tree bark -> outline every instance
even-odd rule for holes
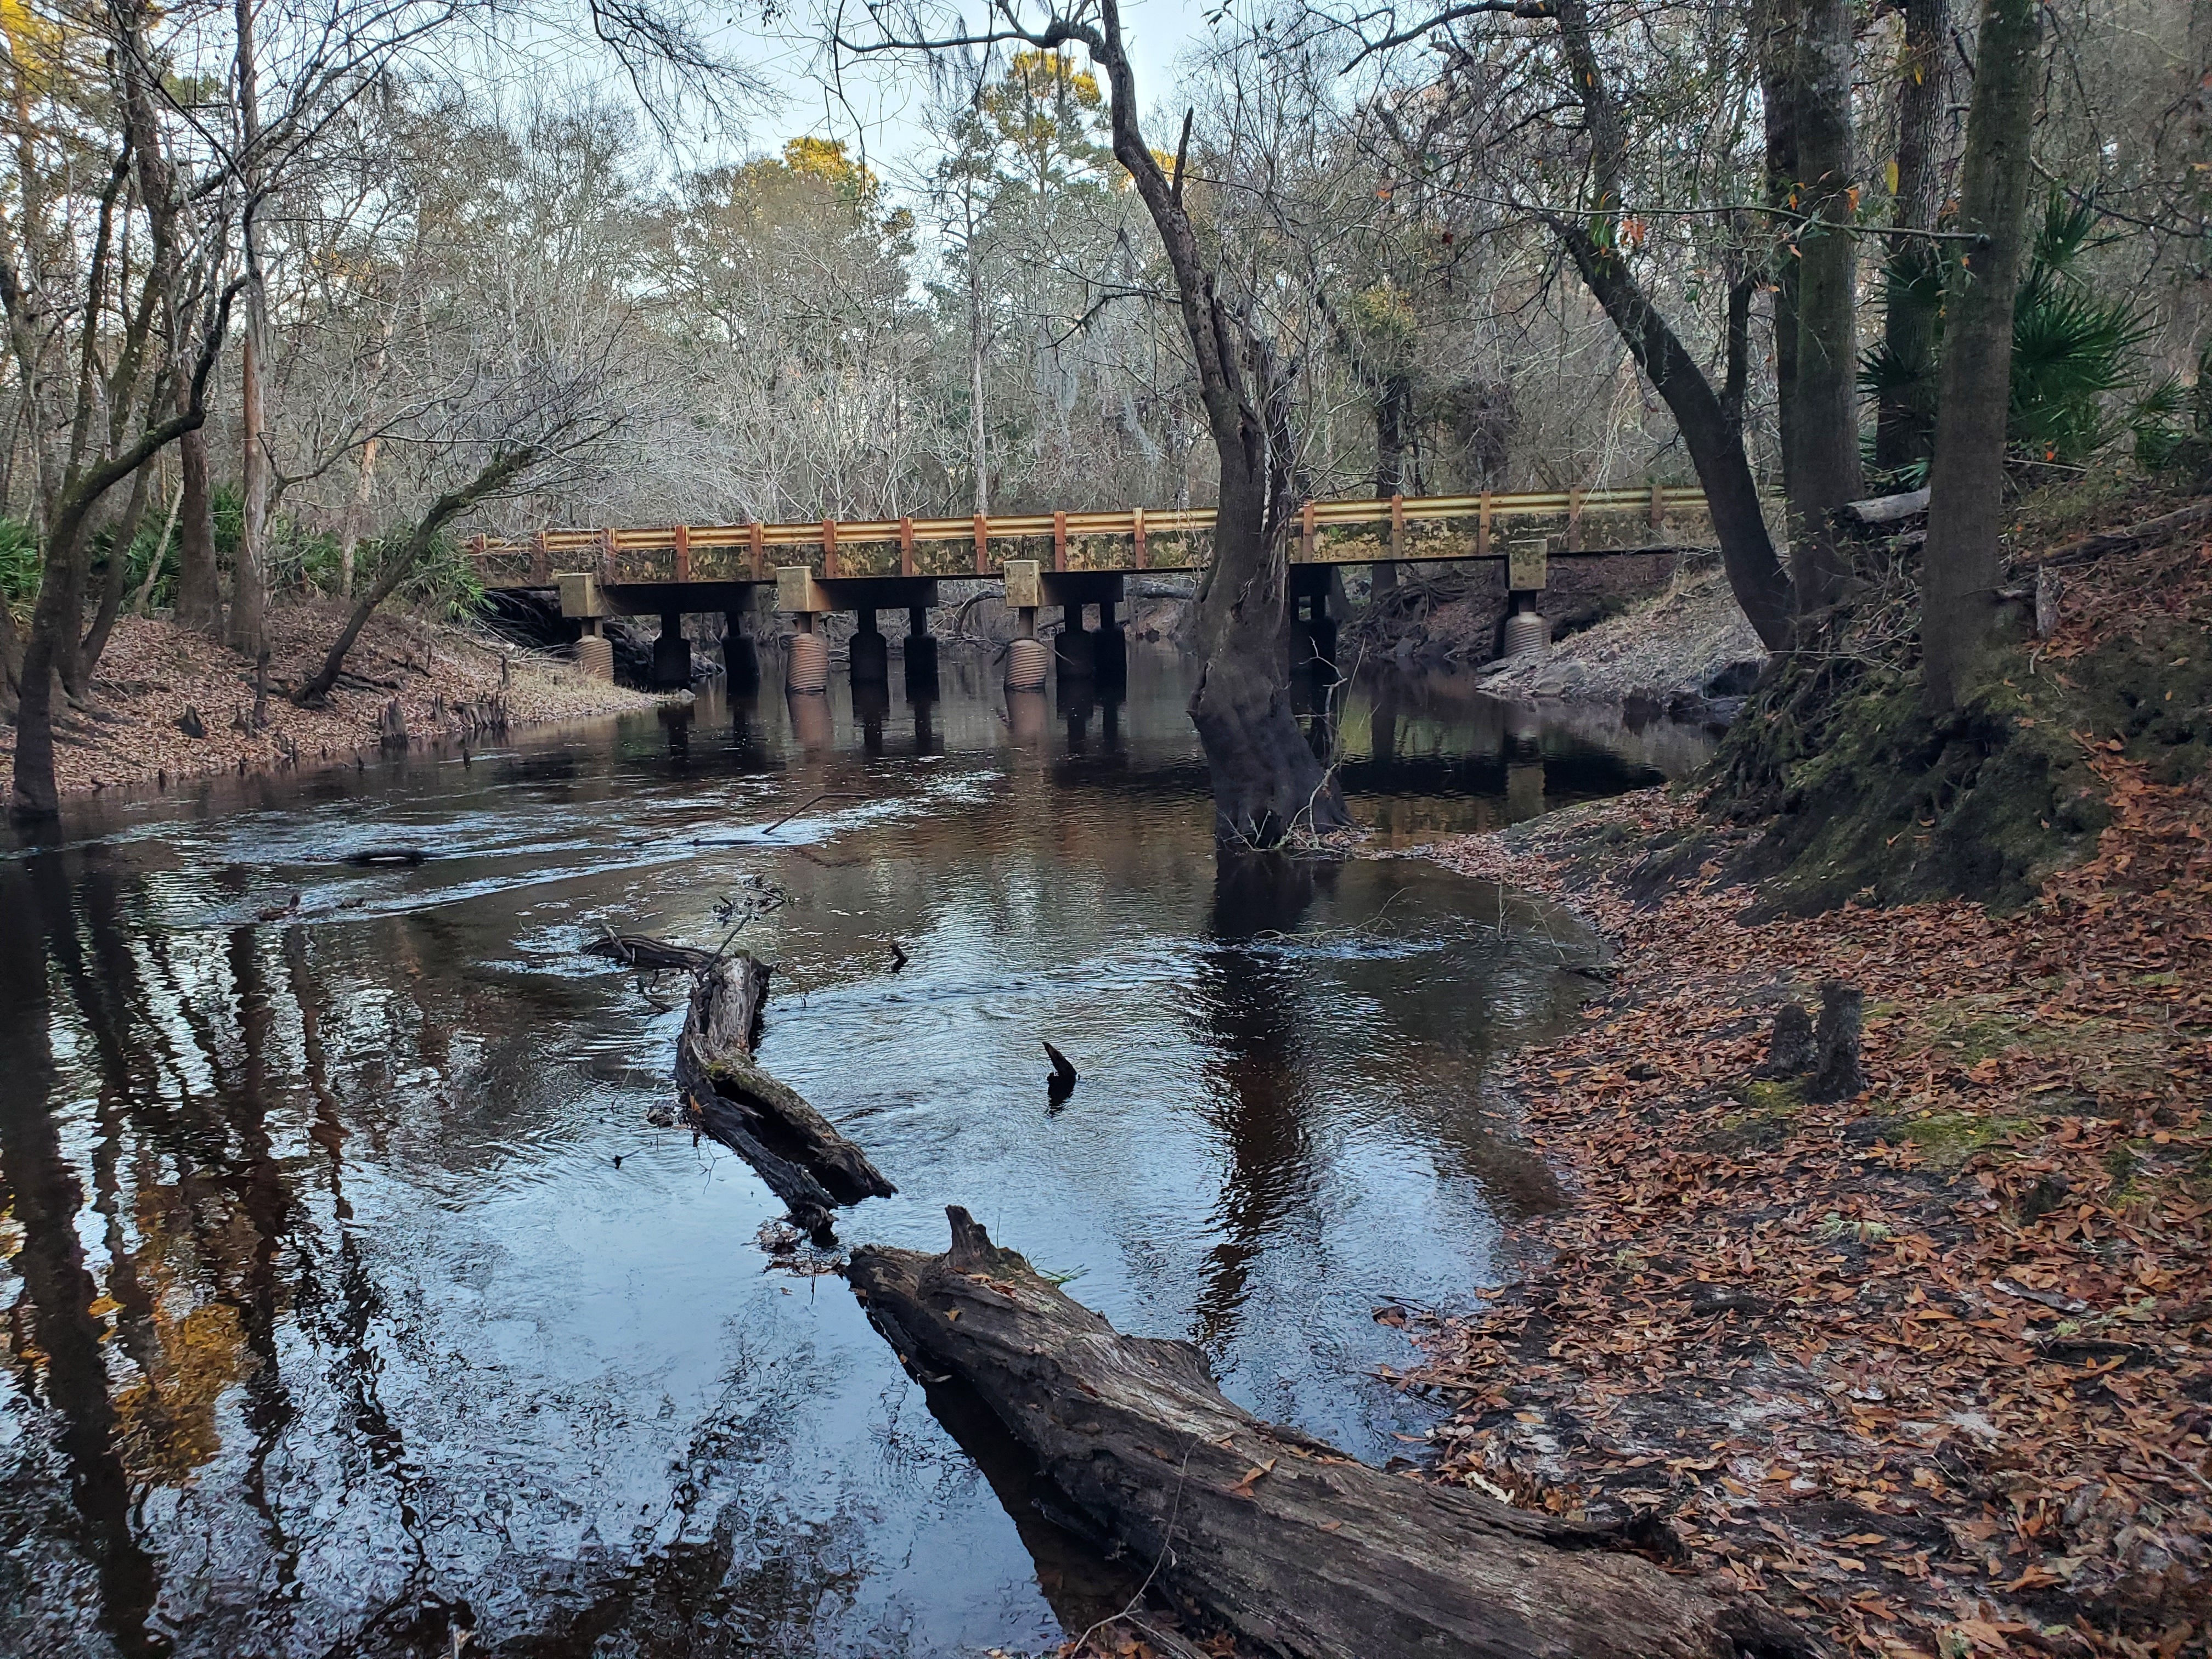
[[[256,155],[260,139],[257,62],[253,24],[253,0],[235,0],[237,84],[247,200],[240,220],[246,278],[241,349],[242,532],[234,566],[228,631],[231,647],[250,658],[257,658],[265,645],[264,617],[267,598],[266,538],[270,477],[264,398],[268,332],[266,287],[259,261],[256,222],[262,168]]]
[[[854,1251],[848,1275],[873,1322],[911,1366],[951,1375],[974,1389],[1086,1520],[1133,1563],[1156,1565],[1160,1581],[1179,1597],[1267,1650],[1302,1659],[1405,1659],[1446,1653],[1478,1659],[1734,1659],[1810,1654],[1809,1643],[1764,1607],[1718,1595],[1706,1583],[1678,1579],[1637,1554],[1623,1533],[1518,1510],[1465,1491],[1406,1480],[1361,1464],[1304,1432],[1258,1420],[1222,1396],[1198,1348],[1187,1341],[1127,1337],[1038,1275],[1020,1255],[994,1245],[964,1209],[951,1208],[951,1249],[943,1255],[869,1246]]]
[[[1851,571],[1845,545],[1833,521],[1834,510],[1863,494],[1856,402],[1856,239],[1851,233],[1856,193],[1852,185],[1850,97],[1854,49],[1850,0],[1807,0],[1802,10],[1796,53],[1795,131],[1805,222],[1799,237],[1795,446],[1789,505],[1794,592],[1800,615],[1837,604]]]
[[[355,495],[348,512],[339,548],[338,596],[342,600],[352,599],[355,557],[368,518],[380,436],[372,434],[363,443]]]
[[[753,1056],[769,984],[769,969],[746,952],[717,959],[696,976],[678,1052],[675,1075],[696,1126],[744,1157],[800,1224],[817,1232],[826,1229],[832,1208],[896,1192],[855,1145],[843,1136],[798,1093],[760,1068]]]
[[[248,283],[241,352],[241,439],[244,454],[241,484],[241,532],[233,566],[228,640],[233,648],[249,657],[258,656],[264,645],[267,587],[265,561],[269,473],[264,404],[262,369],[265,324],[258,281]]]
[[[1626,163],[1626,138],[1617,106],[1591,43],[1586,0],[1559,0],[1558,13],[1562,41],[1590,132],[1596,199],[1588,224],[1555,216],[1548,221],[1644,374],[1670,410],[1705,492],[1732,592],[1754,630],[1769,650],[1787,650],[1792,636],[1790,585],[1770,536],[1737,420],[1717,396],[1702,369],[1645,295],[1629,267],[1619,244],[1620,185]]]
[[[1405,490],[1404,458],[1411,439],[1413,383],[1412,375],[1398,370],[1384,370],[1374,386],[1377,461],[1374,495],[1386,500]],[[1379,561],[1370,568],[1371,592],[1386,592],[1396,586],[1397,569],[1394,562]]]
[[[1796,211],[1800,178],[1794,59],[1802,21],[1802,0],[1763,0],[1753,14],[1762,97],[1766,191],[1769,205],[1786,214]],[[1779,236],[1773,249],[1771,304],[1778,436],[1785,495],[1794,501],[1798,392],[1799,307],[1800,276],[1792,240]]]
[[[1901,233],[1935,228],[1943,192],[1937,139],[1948,92],[1948,0],[1905,0],[1896,104],[1897,138],[1892,222],[1899,233],[1890,238],[1886,266],[1884,344],[1892,361],[1904,364],[1928,363],[1934,355],[1936,319],[1932,308],[1919,301],[1917,293],[1940,269],[1940,253],[1929,239]],[[1874,459],[1879,467],[1894,471],[1924,455],[1929,411],[1910,403],[1901,389],[1884,391],[1877,404]]]
[[[180,488],[172,494],[164,525],[149,560],[148,568],[132,599],[131,611],[133,615],[143,617],[148,614],[150,598],[165,564],[168,544],[174,533],[181,498]]]
[[[220,577],[215,546],[210,469],[205,432],[196,428],[178,441],[181,492],[179,513],[179,567],[173,614],[177,624],[220,639],[224,620]]]
[[[2030,137],[2036,109],[2041,15],[2035,0],[1984,0],[1960,194],[1959,228],[1977,236],[1948,296],[1922,583],[1924,707],[1936,715],[1954,710],[1992,623],[1999,580],[2002,495],[2014,301],[2025,256],[2031,164]]]
[[[1218,459],[1219,491],[1212,561],[1200,586],[1194,626],[1201,668],[1188,708],[1208,761],[1215,803],[1217,838],[1224,843],[1269,848],[1297,834],[1341,827],[1350,823],[1334,775],[1321,764],[1297,725],[1290,694],[1289,609],[1286,602],[1291,455],[1283,443],[1285,409],[1263,344],[1222,296],[1182,199],[1180,172],[1172,179],[1140,133],[1136,86],[1120,27],[1118,0],[1101,0],[1097,27],[1057,21],[1047,33],[1081,41],[1107,73],[1113,148],[1159,233],[1176,281],[1181,313],[1194,355],[1201,400]]]
[[[128,575],[131,550],[143,522],[155,471],[151,457],[134,475],[124,513],[113,526],[101,574],[100,600],[92,624],[79,644],[71,678],[65,682],[71,697],[82,699],[86,693],[91,675],[104,651],[129,589]]]

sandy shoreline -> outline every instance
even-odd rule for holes
[[[283,691],[311,672],[342,619],[335,603],[313,602],[281,607],[269,616],[269,687],[257,727],[254,665],[221,644],[161,620],[121,620],[95,672],[87,708],[64,709],[56,725],[56,781],[64,798],[216,775],[316,769],[380,751],[386,710],[395,701],[411,740],[465,737],[501,706],[509,729],[649,709],[657,700],[643,693],[585,678],[567,663],[447,624],[399,614],[374,617],[349,659],[348,675],[321,709],[294,706]],[[0,764],[13,770],[14,729],[0,726]],[[187,710],[196,714],[204,736],[189,735]]]

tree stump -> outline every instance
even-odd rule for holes
[[[676,1077],[695,1122],[702,1131],[743,1156],[790,1210],[794,1221],[818,1237],[827,1232],[831,1209],[897,1191],[860,1151],[799,1094],[758,1066],[754,1058],[770,973],[766,966],[747,952],[716,958],[696,975],[677,1056]]]
[[[1828,980],[1820,984],[1821,1007],[1814,1042],[1814,1076],[1806,1097],[1814,1103],[1832,1103],[1850,1098],[1869,1086],[1861,1064],[1860,1049],[1863,1000],[1861,991],[1840,981]]]
[[[1767,1078],[1785,1079],[1800,1076],[1813,1069],[1814,1059],[1814,1031],[1811,1016],[1801,1005],[1794,1002],[1785,1004],[1775,1018],[1766,1059],[1757,1073]]]

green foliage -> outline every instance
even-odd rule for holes
[[[2028,270],[2015,302],[2008,440],[2014,450],[2032,459],[2075,465],[2110,442],[2116,430],[2106,416],[2106,398],[2135,382],[2135,353],[2151,331],[2146,314],[2130,300],[2096,295],[2075,270],[2097,222],[2094,209],[2069,206],[2057,191],[2050,198]]]
[[[2017,462],[2077,466],[2135,423],[2113,420],[2110,401],[2139,378],[2136,353],[2151,331],[2146,313],[2130,299],[2100,295],[2079,271],[2081,257],[2091,246],[2099,215],[2054,191],[2049,198],[2014,306],[2008,445]],[[1924,482],[1935,428],[1944,300],[1950,285],[1966,279],[1961,260],[1916,249],[1893,258],[1884,270],[1887,304],[1917,308],[1932,320],[1929,350],[1907,360],[1883,341],[1863,356],[1857,381],[1869,398],[1893,401],[1907,410],[1914,433],[1914,459],[1887,478],[1893,486],[1915,487]]]
[[[2212,340],[2208,340],[2198,354],[2194,388],[2186,386],[2177,377],[2168,375],[2151,388],[2132,410],[2128,422],[2134,434],[2136,461],[2147,471],[2174,471],[2198,473],[2212,479]]]
[[[400,583],[392,598],[399,603],[434,609],[458,621],[480,610],[485,599],[484,586],[461,541],[453,536],[441,534],[408,577]],[[386,557],[402,552],[412,530],[398,526],[386,538],[362,542],[356,549],[356,597],[377,579]]]
[[[0,518],[0,602],[13,607],[27,605],[35,597],[40,581],[40,552],[35,535],[27,522],[10,518]]]

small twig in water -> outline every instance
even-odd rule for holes
[[[771,833],[821,801],[831,799],[859,799],[868,798],[861,793],[848,792],[840,793],[827,792],[818,794],[793,808],[782,817],[765,827],[761,833],[767,834]]]

